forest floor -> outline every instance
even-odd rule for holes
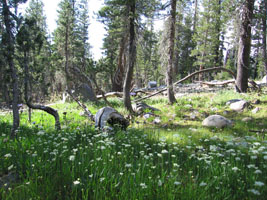
[[[135,117],[126,131],[115,130],[114,134],[104,131],[95,130],[93,122],[83,115],[83,111],[75,102],[63,104],[59,102],[51,107],[58,109],[61,119],[62,131],[54,131],[54,119],[42,111],[34,111],[32,115],[32,123],[27,122],[27,111],[21,112],[21,126],[16,140],[10,140],[8,136],[11,128],[11,112],[0,116],[0,198],[5,199],[130,199],[265,199],[267,194],[267,87],[260,92],[250,92],[246,94],[239,94],[230,89],[215,92],[203,93],[188,92],[177,95],[177,103],[169,106],[165,96],[155,97],[145,100],[147,104],[161,110],[152,114]],[[204,127],[201,123],[208,115],[219,114],[233,121],[233,126],[224,128]],[[226,103],[233,99],[243,99],[250,102],[250,106],[240,112],[232,111]],[[118,98],[109,98],[110,105],[126,116],[127,112]],[[90,111],[94,114],[106,104],[101,101],[98,105],[86,104]],[[6,181],[10,176],[17,181]],[[257,107],[258,112],[252,111]]]

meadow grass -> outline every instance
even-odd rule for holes
[[[237,94],[228,90],[215,94],[209,94],[189,95],[179,98],[174,105],[168,105],[165,98],[155,98],[147,100],[146,103],[162,110],[148,120],[138,116],[126,131],[117,130],[112,136],[108,132],[96,130],[93,123],[85,117],[80,115],[81,109],[74,103],[56,104],[52,106],[58,110],[61,117],[62,131],[54,131],[54,118],[40,111],[34,111],[31,123],[27,122],[27,111],[21,114],[21,126],[15,140],[10,140],[8,136],[11,128],[11,115],[0,118],[0,178],[12,172],[17,173],[20,177],[14,184],[3,186],[0,190],[0,198],[7,199],[167,199],[266,199],[267,191],[267,146],[266,133],[254,132],[249,131],[267,129],[267,95],[258,96],[253,93],[246,95]],[[261,109],[256,115],[251,113],[251,108],[239,113],[231,111],[225,104],[229,99],[240,98],[248,100],[258,99],[262,102],[256,106]],[[222,129],[202,127],[201,123],[204,118],[211,114],[220,114],[234,121],[234,126]],[[127,114],[126,110],[122,106],[122,102],[115,98],[110,100],[111,104],[122,113]],[[104,104],[102,101],[99,105],[86,104],[94,115]],[[243,123],[242,119],[248,116],[252,117],[251,121]],[[154,123],[154,119],[159,117],[160,123]],[[63,119],[63,112],[67,113]]]

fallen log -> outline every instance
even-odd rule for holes
[[[191,74],[178,81],[173,84],[174,85],[176,85],[183,82],[188,79],[189,79],[194,76],[199,74],[202,73],[213,71],[217,71],[222,70],[220,71],[225,71],[232,75],[235,80],[235,74],[231,70],[221,67],[213,67],[215,68],[210,68],[198,71]],[[134,100],[133,102],[139,102],[143,100],[151,97],[161,93],[167,90],[167,87],[154,93],[150,95]]]

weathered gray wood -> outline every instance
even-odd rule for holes
[[[128,120],[127,120],[119,113],[114,108],[110,107],[104,107],[99,110],[98,111],[95,115],[95,127],[102,128],[103,128],[110,125],[111,126],[119,126],[123,129],[125,129],[127,128],[129,124]]]

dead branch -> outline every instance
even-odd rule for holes
[[[71,91],[67,90],[67,92],[78,104],[82,107],[89,118],[93,121],[95,121],[94,116],[88,109],[85,105],[78,100],[78,98],[77,98],[73,95]]]
[[[213,86],[221,85],[225,85],[233,83],[235,83],[235,80],[226,80],[228,81],[216,82],[208,82],[200,81],[196,81],[196,83],[199,83],[204,85]]]
[[[202,73],[213,71],[217,71],[222,70],[220,71],[225,71],[232,75],[235,80],[236,75],[235,77],[234,71],[233,73],[232,71],[222,67],[215,67],[213,68],[208,68],[203,70],[197,71],[189,75],[178,81],[173,84],[174,85],[176,85],[183,82],[188,79],[189,79],[194,76],[199,74]],[[151,97],[161,93],[167,90],[167,87],[154,93],[150,95],[138,99],[133,101],[134,102],[139,102],[143,100]]]
[[[100,99],[104,97],[104,98],[107,97],[122,97],[123,96],[123,92],[109,92],[109,93],[98,95],[97,94],[97,99]]]
[[[32,109],[36,109],[41,110],[47,112],[47,113],[52,115],[55,119],[55,128],[58,130],[62,129],[61,128],[60,124],[59,117],[57,110],[47,106],[40,105],[36,105],[32,104],[30,99],[26,101],[27,106]]]

